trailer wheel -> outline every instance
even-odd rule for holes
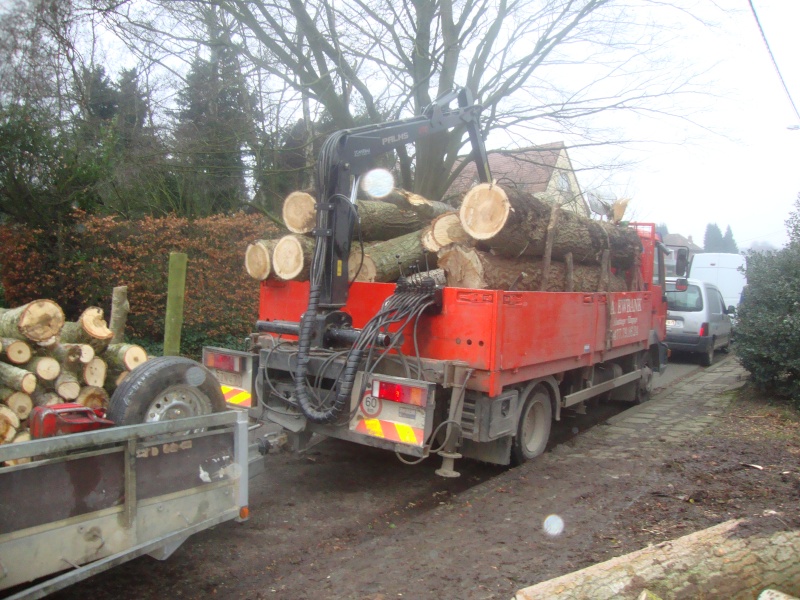
[[[542,454],[546,448],[552,424],[552,407],[549,395],[543,385],[536,385],[530,392],[525,402],[518,421],[517,432],[512,444],[512,464],[519,465]]]
[[[152,359],[144,363],[132,371],[116,389],[110,400],[107,417],[119,425],[127,425],[176,419],[203,415],[224,411],[226,407],[225,401],[218,383],[209,370],[195,361],[181,357],[167,356]]]

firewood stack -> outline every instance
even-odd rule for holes
[[[0,444],[30,440],[26,421],[34,406],[48,406],[68,402],[76,403],[93,408],[105,408],[112,392],[129,371],[148,359],[143,347],[124,343],[110,344],[113,333],[106,325],[102,309],[95,307],[87,308],[76,322],[66,322],[62,309],[52,300],[37,300],[13,309],[0,309]]]
[[[351,281],[394,282],[404,273],[441,267],[446,272],[448,286],[481,289],[536,291],[612,292],[639,290],[641,283],[635,274],[640,261],[641,245],[635,230],[612,223],[593,220],[542,201],[529,194],[517,191],[507,191],[495,184],[480,184],[465,194],[459,209],[399,189],[383,200],[358,200],[356,204],[360,222],[354,233],[348,265]],[[291,234],[278,239],[256,241],[248,246],[244,262],[248,273],[256,279],[307,280],[314,247],[310,234],[316,224],[316,201],[309,192],[294,192],[286,198],[283,210],[284,221]]]

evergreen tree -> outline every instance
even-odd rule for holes
[[[709,223],[706,228],[704,239],[704,248],[705,252],[725,252],[723,239],[723,235],[719,227],[716,223]]]
[[[723,239],[723,244],[724,248],[723,252],[732,253],[739,253],[738,245],[736,243],[733,237],[732,230],[729,225],[726,229]]]
[[[662,236],[662,239],[667,235],[669,234],[668,226],[664,223],[659,223],[656,227],[656,233],[657,233]]]

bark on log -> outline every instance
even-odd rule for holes
[[[29,361],[32,356],[32,351],[30,345],[26,342],[22,340],[11,338],[2,338],[1,342],[3,347],[3,353],[4,359],[13,364],[23,364]]]
[[[127,286],[118,286],[113,288],[112,293],[112,297],[111,310],[109,320],[109,328],[113,333],[110,343],[123,343],[127,317],[129,313],[130,307],[127,294]]]
[[[83,371],[83,380],[87,385],[101,388],[104,386],[107,370],[107,366],[105,361],[96,355],[95,358],[84,366]]]
[[[6,387],[29,394],[36,388],[36,376],[32,373],[24,369],[4,363],[0,363],[0,383]]]
[[[33,402],[31,396],[23,392],[0,386],[0,401],[11,409],[17,416],[21,420],[26,419],[33,407]]]
[[[535,198],[531,195],[514,190],[507,193],[494,184],[480,184],[468,192],[463,201],[459,214],[464,230],[476,240],[481,240],[496,253],[511,257],[526,256],[543,256],[547,241],[547,227],[550,221],[551,205]],[[625,270],[630,269],[641,252],[641,244],[635,230],[582,217],[573,212],[559,209],[558,223],[553,239],[552,258],[560,261],[570,251],[576,264],[598,264],[601,259],[603,250],[610,249],[611,266]]]
[[[246,249],[245,256],[245,268],[249,276],[259,281],[266,280],[272,272],[272,258],[275,246],[278,240],[270,239],[262,239],[249,244]]]
[[[82,387],[76,375],[69,371],[63,371],[56,379],[54,383],[54,389],[58,396],[66,400],[71,401],[78,397],[81,387]]]
[[[111,344],[103,354],[102,358],[106,362],[109,369],[119,371],[125,370],[130,371],[146,361],[148,357],[144,348],[140,346],[131,344]]]
[[[377,242],[365,247],[363,255],[363,263],[355,281],[376,282],[394,282],[401,276],[401,264],[403,273],[408,276],[411,272],[411,267],[425,270],[426,266],[425,260],[427,255],[429,269],[436,268],[436,255],[427,252],[422,243],[424,230],[410,233],[400,237],[382,242]],[[349,279],[353,280],[361,264],[362,254],[360,247],[354,247],[351,251],[348,261]]]
[[[54,391],[48,391],[38,386],[31,395],[32,402],[36,406],[51,406],[57,404],[63,403],[64,400]]]
[[[45,340],[35,343],[40,348],[46,350],[50,350],[58,345],[60,340],[60,335],[55,335]]]
[[[116,389],[121,383],[131,372],[126,370],[123,371],[109,370],[106,375],[106,380],[103,388],[108,392],[109,395],[113,394]]]
[[[542,290],[542,259],[513,259],[480,251],[474,248],[457,245],[452,245],[439,251],[438,265],[445,270],[448,286],[479,289],[561,292],[567,290],[569,283],[567,265],[557,261],[551,261],[546,287]],[[598,266],[575,265],[573,271],[573,290],[577,292],[596,292],[602,275]],[[611,281],[612,291],[627,291],[624,278],[614,276]]]
[[[35,374],[38,379],[46,381],[52,381],[57,378],[61,371],[61,365],[55,358],[43,356],[39,356],[32,359],[21,367]]]
[[[401,209],[413,211],[425,222],[429,222],[436,217],[445,213],[453,211],[453,207],[448,204],[438,201],[430,200],[418,194],[400,189],[395,189],[387,196],[381,199],[383,202],[392,204]]]
[[[20,426],[20,421],[15,412],[6,406],[0,405],[0,444],[11,442],[15,437]]]
[[[108,408],[109,395],[103,387],[91,386],[84,386],[80,391],[75,401],[77,403],[90,408]]]
[[[752,598],[763,588],[795,586],[800,577],[800,531],[781,531],[765,533],[747,532],[748,521],[734,520],[670,541],[629,554],[520,590],[515,596],[516,600],[591,598],[595,600],[634,600],[645,587],[661,597],[673,599],[716,598],[737,599]]]
[[[97,352],[103,349],[108,345],[114,334],[107,326],[106,322],[103,318],[103,310],[98,307],[88,307],[82,314],[77,322],[69,322],[65,323],[61,332],[61,341],[65,343],[77,343],[90,344]]]
[[[54,302],[50,300],[36,300],[25,305],[11,309],[0,309],[0,337],[6,337],[30,340],[36,342],[44,341],[58,334],[65,322],[64,314],[61,308]]]
[[[79,363],[86,364],[94,358],[95,352],[93,348],[88,344],[60,344],[50,350],[49,354],[63,365],[72,368]]]
[[[312,239],[296,235],[289,235],[281,238],[276,245],[273,255],[273,270],[278,278],[284,280],[296,280],[303,281],[308,280],[311,262],[314,251],[314,243]]]

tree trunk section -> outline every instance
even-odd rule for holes
[[[104,386],[107,370],[107,366],[105,361],[97,356],[84,366],[83,371],[83,380],[87,385],[101,388]]]
[[[11,338],[2,338],[1,342],[3,349],[2,351],[6,361],[17,365],[27,363],[32,357],[32,351],[30,345],[26,342],[22,340]]]
[[[297,235],[283,236],[277,243],[273,253],[273,271],[279,279],[304,281],[309,279],[310,267],[314,251],[314,243],[312,239]]]
[[[283,221],[289,231],[296,234],[301,234],[310,233],[316,225],[316,199],[309,193],[301,191],[296,191],[289,194],[285,200],[283,205],[282,214]]]
[[[63,403],[64,400],[54,391],[48,391],[38,386],[31,395],[32,402],[36,406],[51,406],[57,404]]]
[[[77,403],[92,409],[97,408],[102,408],[104,409],[108,407],[109,395],[103,387],[91,386],[89,385],[82,388],[75,401]]]
[[[127,286],[118,286],[113,288],[112,295],[111,313],[109,319],[109,329],[114,333],[110,343],[123,343],[126,323],[130,308],[127,293]]]
[[[601,563],[518,591],[514,600],[564,600],[578,598],[590,598],[594,600],[635,600],[645,588],[661,597],[673,599],[718,598],[736,600],[755,597],[754,582],[757,589],[773,586],[794,589],[800,577],[800,531],[781,531],[765,533],[747,533],[748,521],[734,520]]]
[[[31,437],[30,433],[26,431],[17,432],[13,439],[10,443],[20,443],[30,441]],[[21,464],[26,464],[31,462],[32,458],[28,457],[24,457],[26,458],[14,459],[5,462],[5,466],[13,466]]]
[[[95,352],[93,348],[88,344],[60,344],[52,349],[47,353],[66,367],[73,368],[79,363],[86,364],[94,358]]]
[[[103,360],[105,360],[109,369],[119,371],[125,370],[129,371],[146,362],[148,358],[145,350],[141,346],[130,344],[111,344],[103,355]]]
[[[245,254],[245,267],[249,276],[259,281],[266,280],[272,272],[272,256],[278,240],[268,239],[262,239],[254,242],[248,245]]]
[[[363,265],[361,247],[352,248],[348,261],[349,276],[350,280],[369,282],[394,282],[401,276],[401,270],[404,275],[408,275],[418,267],[422,270],[426,270],[426,255],[429,269],[436,268],[436,255],[427,252],[422,243],[423,231],[416,231],[394,239],[375,243],[365,247],[363,255]],[[356,277],[360,264],[361,270]]]
[[[558,261],[551,261],[545,288],[542,288],[543,261],[539,259],[513,259],[459,245],[452,245],[439,251],[438,265],[446,272],[448,286],[461,288],[530,291],[564,292],[568,287],[568,270],[566,265]],[[599,267],[586,265],[574,265],[572,279],[573,290],[577,292],[595,292],[600,284],[602,274]],[[627,291],[624,279],[614,276],[611,281],[612,291]]]
[[[103,318],[103,310],[98,307],[88,307],[82,314],[77,322],[69,322],[65,323],[61,332],[61,341],[65,343],[78,343],[91,345],[96,351],[100,351],[106,347],[112,338],[114,334],[107,326],[106,322]]]
[[[17,416],[21,420],[26,419],[33,407],[33,403],[30,395],[23,392],[18,391],[5,387],[0,387],[0,401],[11,409]]]
[[[38,379],[46,381],[52,381],[57,378],[61,371],[61,365],[55,358],[49,357],[42,356],[34,358],[23,366],[23,368],[35,374]]]
[[[395,189],[387,196],[381,199],[383,202],[391,204],[402,210],[409,210],[415,213],[425,222],[429,222],[440,215],[453,211],[453,207],[448,204],[438,201],[430,200],[418,194],[400,189]]]
[[[32,373],[24,369],[4,363],[0,363],[0,384],[18,391],[28,394],[32,393],[36,386],[36,376]]]
[[[15,412],[6,406],[0,404],[0,443],[9,443],[14,439],[20,426],[20,421]]]
[[[63,371],[56,379],[54,383],[54,388],[59,397],[69,401],[74,400],[79,394],[82,387],[76,375],[69,371]]]
[[[110,395],[113,394],[116,389],[131,372],[126,370],[122,371],[110,370],[107,373],[104,388]]]
[[[482,241],[497,254],[513,257],[526,256],[531,257],[544,256],[552,206],[530,195],[517,191],[505,192],[494,184],[480,184],[468,192],[461,206],[459,214],[464,230],[475,239]],[[633,267],[637,256],[641,255],[641,244],[635,230],[589,219],[559,208],[558,225],[554,232],[552,251],[552,259],[562,260],[570,251],[576,264],[599,264],[603,250],[610,250],[611,266],[624,270]]]
[[[438,246],[437,250],[454,243],[469,245],[473,242],[472,238],[467,234],[462,225],[457,212],[449,212],[435,218],[431,224],[431,235]]]
[[[9,309],[0,309],[0,337],[5,337],[41,342],[59,334],[65,321],[64,313],[57,303],[50,300],[36,300],[20,307]]]

